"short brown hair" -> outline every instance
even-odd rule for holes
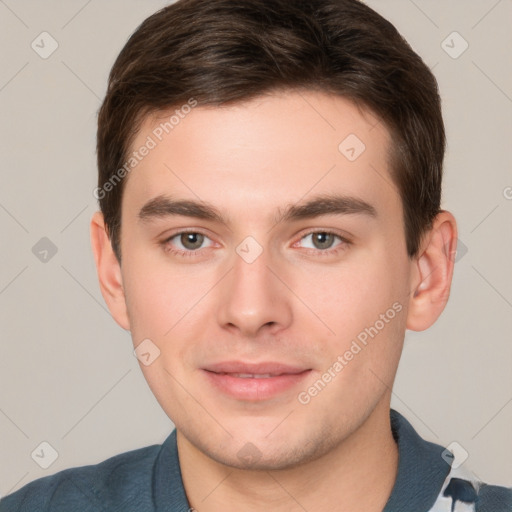
[[[434,217],[440,212],[442,168],[445,146],[445,134],[437,83],[431,71],[391,24],[359,0],[179,0],[148,17],[131,36],[116,60],[110,73],[107,93],[99,112],[97,137],[98,187],[104,192],[98,197],[114,252],[120,262],[121,203],[125,178],[105,194],[103,188],[122,166],[145,116],[185,104],[192,98],[200,105],[219,105],[240,102],[276,90],[307,89],[336,94],[370,110],[384,122],[392,137],[389,162],[391,173],[402,199],[407,250],[410,257],[417,254],[421,237],[431,226]]]

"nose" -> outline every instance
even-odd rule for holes
[[[291,293],[283,283],[283,279],[278,278],[279,273],[279,267],[271,261],[268,252],[264,250],[257,258],[252,261],[236,253],[233,259],[233,267],[224,280],[217,296],[218,300],[217,317],[220,326],[244,337],[253,338],[265,332],[274,334],[290,325],[292,320]]]

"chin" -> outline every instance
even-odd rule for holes
[[[249,442],[244,445],[235,453],[217,452],[217,450],[204,453],[215,461],[228,467],[242,470],[261,471],[270,471],[285,470],[300,466],[319,457],[318,451],[315,449],[316,455],[308,453],[303,449],[293,449],[293,447],[266,447],[261,450],[252,443]]]
[[[268,423],[272,427],[256,430],[246,423],[243,427],[239,424],[226,429],[231,432],[242,433],[233,437],[229,435],[224,431],[217,436],[213,435],[199,434],[189,436],[190,432],[184,433],[188,440],[207,457],[225,466],[238,469],[260,471],[270,471],[291,469],[320,458],[327,453],[339,442],[335,432],[331,431],[329,436],[316,425],[308,429],[303,426],[290,426],[278,433],[274,430],[279,423],[274,420]]]

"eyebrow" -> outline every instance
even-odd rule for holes
[[[305,203],[293,204],[279,209],[275,219],[276,223],[316,218],[320,216],[327,215],[363,214],[373,218],[377,217],[377,211],[371,204],[357,197],[330,194],[315,197]],[[206,220],[228,225],[228,220],[217,208],[203,201],[187,200],[175,200],[168,196],[157,196],[146,203],[139,212],[138,216],[141,221],[146,222],[156,219],[171,216],[183,216]]]

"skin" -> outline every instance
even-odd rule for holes
[[[448,301],[457,233],[454,217],[443,210],[422,240],[418,256],[411,259],[407,255],[400,195],[391,180],[387,160],[391,137],[383,123],[345,99],[313,91],[271,94],[228,107],[196,107],[143,159],[127,178],[122,205],[121,266],[114,256],[100,212],[91,219],[91,236],[102,293],[118,325],[131,331],[134,347],[147,337],[160,349],[160,356],[141,370],[160,404],[177,427],[179,455],[185,489],[191,505],[199,511],[232,510],[319,510],[382,511],[395,481],[398,458],[389,420],[390,397],[406,330],[424,330],[434,323]],[[311,370],[302,383],[266,400],[239,400],[225,394],[210,384],[202,368],[211,363],[230,360],[250,362],[278,361]],[[318,196],[335,193],[357,197],[374,206],[376,216],[359,213],[332,214],[275,223],[278,212]],[[219,209],[227,223],[182,216],[164,216],[142,220],[138,214],[147,202],[161,195],[206,202]],[[351,346],[352,341],[398,302],[402,309],[306,404],[299,403],[298,394],[313,385]],[[367,148],[355,161],[349,161],[337,147],[350,134],[356,134]],[[256,240],[263,252],[249,264],[235,250],[248,235]],[[140,147],[162,119],[146,118],[132,146]],[[207,235],[194,246],[176,235],[185,229]],[[349,242],[334,237],[324,246],[310,231],[339,234]],[[248,445],[256,455],[248,462],[237,455]],[[188,255],[174,254],[172,250],[190,251]]]

